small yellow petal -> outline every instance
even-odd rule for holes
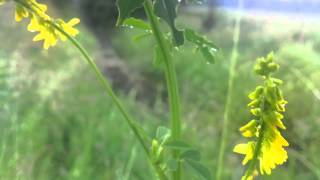
[[[80,23],[80,19],[76,18],[74,18],[70,20],[67,24],[71,26],[74,26]]]

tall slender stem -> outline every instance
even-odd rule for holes
[[[152,2],[149,0],[144,1],[144,8],[148,18],[150,21],[154,36],[164,58],[165,70],[165,74],[167,83],[167,87],[169,96],[169,100],[171,117],[172,139],[175,140],[181,140],[181,121],[179,95],[178,84],[175,71],[173,59],[168,46],[166,43],[164,36],[161,30],[159,21],[153,11]],[[173,180],[177,180],[181,179],[181,166],[179,160],[178,170],[173,172]],[[177,150],[173,150],[173,158],[178,160],[180,152]]]
[[[242,0],[238,0],[238,8],[239,14],[236,15],[236,19],[234,29],[233,42],[233,46],[229,71],[228,88],[227,93],[227,97],[226,101],[224,114],[223,118],[222,133],[219,151],[219,152],[216,175],[216,180],[220,180],[222,176],[224,164],[223,165],[224,159],[224,155],[226,147],[226,143],[227,139],[228,131],[230,109],[232,98],[233,89],[235,76],[236,68],[238,57],[238,46],[240,34],[240,27],[242,15],[241,10],[242,12]]]
[[[109,82],[104,76],[98,68],[96,64],[92,58],[90,57],[88,53],[76,39],[72,37],[57,25],[49,21],[47,22],[49,23],[66,36],[71,42],[81,53],[95,74],[97,78],[105,90],[106,92],[111,98],[113,102],[124,117],[124,118],[132,131],[137,138],[148,158],[148,160],[151,164],[156,172],[159,179],[162,180],[166,180],[168,179],[162,169],[152,161],[151,155],[149,151],[148,147],[144,141],[143,138],[133,120],[129,114],[128,114],[123,105],[117,97],[112,89],[112,88]]]

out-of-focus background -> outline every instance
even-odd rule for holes
[[[14,22],[14,6],[10,3],[0,8],[0,180],[20,179],[25,180],[67,179],[148,180],[152,179],[152,174],[139,145],[119,113],[105,94],[80,54],[68,43],[61,43],[48,51],[42,50],[41,44],[32,42],[33,35],[25,30],[28,22],[18,23]],[[288,129],[282,132],[290,144],[288,162],[273,171],[272,175],[257,178],[262,179],[315,180],[320,178],[320,0],[243,0],[243,5],[238,48],[238,60],[235,83],[232,98],[231,113],[223,179],[239,179],[245,170],[241,163],[241,156],[233,153],[232,149],[235,144],[245,140],[237,130],[251,118],[246,105],[248,101],[247,94],[261,81],[252,71],[255,59],[273,50],[282,69],[275,75],[284,81],[283,92],[289,102],[284,122]],[[151,37],[136,41],[131,38],[141,33],[139,30],[115,26],[117,12],[114,0],[48,0],[43,2],[49,5],[49,13],[55,17],[62,17],[66,20],[72,17],[79,17],[82,21],[80,27],[81,33],[78,37],[98,63],[100,68],[111,81],[115,90],[131,113],[152,137],[158,125],[168,126],[167,96],[164,78],[161,70],[153,65],[153,49],[154,41]],[[215,173],[225,103],[230,59],[233,46],[235,20],[240,14],[237,0],[217,0],[201,3],[187,4],[183,1],[179,11],[179,17],[177,23],[179,27],[191,27],[204,34],[220,48],[215,64],[207,64],[201,55],[194,52],[191,46],[182,49],[175,58],[181,95],[184,137],[203,153],[205,163]],[[134,16],[145,18],[141,9]],[[197,179],[188,175],[189,179]]]

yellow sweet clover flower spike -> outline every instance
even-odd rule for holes
[[[284,147],[289,146],[289,143],[284,139],[279,130],[280,129],[286,129],[282,121],[283,117],[281,113],[285,111],[285,105],[288,103],[284,99],[281,91],[279,87],[282,83],[281,80],[271,77],[272,73],[279,69],[279,65],[274,62],[274,56],[272,52],[265,58],[259,58],[255,68],[255,72],[263,77],[264,81],[263,85],[257,87],[253,92],[249,94],[249,98],[251,101],[248,106],[252,115],[255,116],[255,120],[252,120],[247,124],[240,128],[240,131],[244,137],[252,138],[252,140],[245,144],[242,143],[235,146],[233,150],[234,152],[245,155],[245,157],[241,164],[246,165],[250,160],[249,166],[245,174],[242,178],[242,180],[251,180],[258,174],[257,170],[258,168],[261,174],[271,174],[271,172],[277,165],[281,165],[287,160],[288,156]]]
[[[16,2],[15,17],[15,21],[19,22],[26,18],[30,18],[30,22],[27,28],[29,32],[35,32],[39,33],[33,38],[33,41],[43,41],[43,48],[48,49],[56,45],[59,40],[66,41],[67,37],[59,31],[61,30],[73,37],[79,34],[79,31],[73,27],[81,22],[78,18],[74,18],[67,22],[66,22],[61,19],[54,19],[50,17],[47,13],[48,7],[44,4],[39,3],[35,0],[13,0]],[[4,4],[5,0],[0,0],[0,4]]]

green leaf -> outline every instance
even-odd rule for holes
[[[134,12],[137,8],[142,7],[144,0],[117,0],[117,5],[119,13],[119,14],[117,22],[117,26],[122,25],[125,19],[129,18],[132,12]]]
[[[156,139],[161,143],[162,143],[168,139],[169,137],[170,139],[171,134],[171,130],[165,127],[161,126],[157,129],[156,135]]]
[[[147,32],[133,36],[132,40],[136,42],[138,42],[150,36],[152,34],[150,32]]]
[[[167,168],[171,171],[176,171],[178,168],[178,162],[176,160],[172,159],[170,159],[167,163]]]
[[[184,34],[186,39],[187,40],[192,43],[196,45],[196,49],[200,50],[200,51],[208,63],[214,63],[215,59],[215,55],[218,49],[216,45],[203,36],[202,36],[198,34],[194,31],[190,29],[186,29]]]
[[[170,26],[173,36],[174,45],[179,46],[184,44],[184,38],[183,31],[177,29],[175,24],[175,20],[177,17],[177,7],[179,3],[178,0],[156,0],[154,6],[154,10],[156,15],[163,19],[163,20],[167,22],[167,24]]]
[[[195,161],[200,161],[201,157],[201,155],[199,151],[195,150],[188,150],[184,152],[180,155],[181,160],[182,159],[187,159]]]
[[[210,170],[205,166],[199,162],[191,160],[186,160],[186,161],[191,168],[194,169],[197,174],[203,178],[207,180],[211,180],[212,178]]]
[[[128,18],[124,20],[123,25],[139,29],[147,31],[151,31],[151,27],[150,24],[149,24],[144,21],[140,19],[138,19],[131,17],[132,18]]]
[[[210,49],[203,47],[201,47],[200,50],[203,56],[209,64],[213,64],[215,61],[214,51],[213,53]]]
[[[164,144],[165,147],[177,150],[183,150],[190,149],[191,147],[190,145],[183,141],[179,141],[171,140],[173,141],[169,141]]]

